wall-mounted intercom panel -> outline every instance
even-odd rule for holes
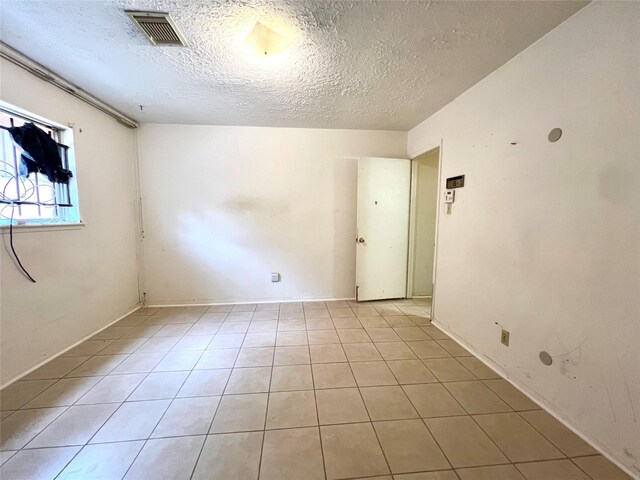
[[[465,179],[465,175],[458,175],[460,176],[450,177],[446,179],[446,189],[444,197],[444,202],[447,207],[446,211],[447,215],[451,214],[452,209],[452,205],[455,200],[455,189],[464,187]]]
[[[446,204],[453,204],[455,199],[455,191],[453,190],[448,190],[445,192],[445,196],[444,200]]]

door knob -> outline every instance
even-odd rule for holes
[[[365,239],[361,237],[357,239],[357,242],[360,243],[365,243]]]

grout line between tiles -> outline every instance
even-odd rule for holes
[[[190,375],[190,374],[186,375],[180,386],[176,391],[175,395],[171,398],[169,403],[167,407],[158,420],[153,428],[150,432],[149,436],[144,443],[125,472],[122,478],[126,477],[126,476],[131,468],[135,463],[137,459],[140,455],[153,435],[153,433],[167,413],[173,404],[175,400],[177,395],[186,382]],[[144,380],[133,390],[132,394],[141,386]],[[190,372],[194,371],[192,369]],[[147,376],[145,379],[149,377]]]
[[[264,450],[264,444],[266,440],[266,428],[268,420],[269,406],[272,378],[273,380],[273,365],[270,370],[269,386],[267,396],[267,402],[264,415],[264,421],[262,435],[262,439],[259,459],[258,466],[258,478],[259,480],[262,467],[262,462]],[[276,342],[277,340],[277,332],[276,334]],[[275,347],[274,350],[275,353]]]
[[[54,478],[58,478],[59,476],[74,460],[85,448],[97,434],[124,404],[126,402],[126,398],[112,413],[102,424],[90,437],[81,447],[76,453],[64,466],[58,473]],[[136,387],[140,385],[151,373],[150,371],[141,381]],[[91,389],[86,392],[83,396],[87,394],[99,384],[96,384]],[[127,397],[127,398],[136,390],[134,388]],[[75,406],[77,402],[81,397],[71,406]],[[41,430],[41,431],[35,438],[45,430]],[[163,358],[167,355],[165,354],[162,358]],[[102,380],[98,382],[100,383]],[[126,357],[129,358],[129,356]],[[145,443],[146,445],[146,440]],[[143,446],[144,448],[144,443]]]
[[[315,383],[315,379],[313,371],[312,365],[310,362],[309,367],[311,373],[312,383],[314,395],[314,399],[316,414],[317,426],[320,445],[321,456],[324,476],[325,480],[327,480],[327,467],[325,459],[323,442],[322,441],[322,435],[321,426],[319,418],[319,414],[317,396],[317,391]],[[310,346],[311,345],[307,344],[307,351],[311,363],[311,351]],[[307,340],[308,338],[308,330],[304,329],[307,334]]]
[[[369,408],[364,400],[360,387],[353,371],[350,362],[349,364],[349,368],[356,384],[356,388],[369,418],[369,424],[375,435],[377,442],[386,464],[389,473],[391,476],[392,471],[388,460],[381,443],[377,432],[373,424],[373,422]]]
[[[220,407],[222,400],[222,394],[221,394],[215,409],[214,414],[209,424],[209,426],[205,435],[205,439],[196,458],[196,460],[193,466],[192,471],[189,477],[190,480],[192,479],[194,475],[199,461],[203,451],[207,442],[207,438],[210,433],[216,416]],[[231,376],[231,373],[237,361],[237,357],[239,356],[239,351],[234,360],[234,362],[229,374],[225,382],[224,388],[222,389],[223,394],[224,392]]]

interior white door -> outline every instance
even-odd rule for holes
[[[408,241],[410,196],[410,160],[404,159],[364,157],[359,159],[358,168],[356,260],[356,294],[359,301],[380,299],[401,298],[406,297]]]

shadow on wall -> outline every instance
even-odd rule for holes
[[[303,185],[277,189],[269,197],[263,193],[243,193],[216,199],[211,197],[211,204],[202,198],[170,213],[177,225],[170,226],[171,218],[155,219],[150,224],[159,226],[146,234],[157,239],[152,244],[157,250],[145,255],[151,278],[162,280],[154,287],[174,294],[170,298],[153,291],[147,293],[148,301],[184,303],[293,299],[336,296],[335,292],[344,292],[342,296],[352,297],[355,280],[355,249],[357,158],[333,159],[330,168],[324,168],[320,175],[331,175],[331,181],[319,178],[315,190],[305,191]],[[270,272],[282,272],[282,282],[274,284],[270,280]],[[330,200],[332,205],[309,201],[310,195]]]

